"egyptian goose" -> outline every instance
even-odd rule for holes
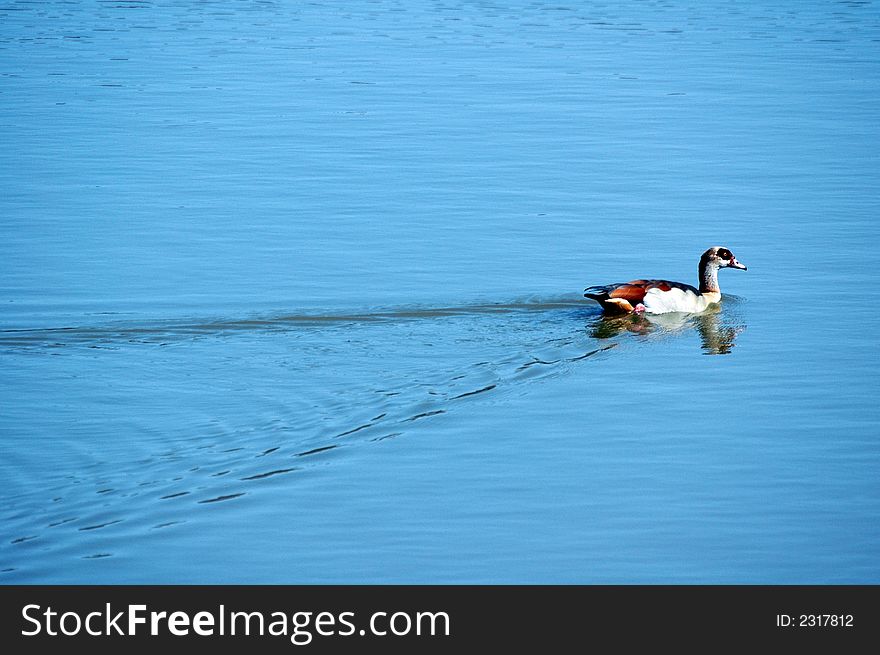
[[[702,256],[699,263],[699,289],[686,284],[661,280],[634,280],[630,282],[590,287],[585,290],[584,296],[599,301],[606,313],[612,314],[645,312],[655,314],[674,312],[683,312],[694,313],[701,312],[714,303],[718,303],[721,299],[717,278],[718,269],[727,267],[746,270],[746,266],[740,263],[729,249],[717,246],[708,249]]]

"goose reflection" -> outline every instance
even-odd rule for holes
[[[701,348],[705,354],[714,355],[730,354],[734,346],[737,336],[747,327],[743,324],[733,324],[723,321],[723,313],[720,307],[714,306],[699,314],[670,313],[653,315],[637,314],[629,314],[621,316],[601,316],[591,327],[591,337],[599,339],[608,339],[626,332],[644,336],[660,331],[670,334],[683,332],[692,329],[697,331],[701,340]]]

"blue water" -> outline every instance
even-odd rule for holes
[[[7,583],[191,582],[860,583],[880,583],[880,376],[872,290],[880,283],[876,253],[880,224],[880,6],[872,2],[430,2],[6,2],[0,8],[0,456],[0,580]],[[607,320],[580,292],[589,285],[656,276],[695,284],[698,256],[710,245],[727,245],[750,270],[720,272],[724,303],[706,314]]]

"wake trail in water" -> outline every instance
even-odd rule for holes
[[[376,331],[376,321],[395,322],[395,331],[412,330],[399,322],[455,317],[455,325],[447,325],[447,338],[462,344],[464,339],[489,358],[476,361],[453,356],[449,362],[427,362],[394,380],[379,365],[363,384],[339,382],[349,367],[361,362],[337,356],[352,347],[348,339],[333,345],[340,350],[324,365],[339,368],[336,389],[322,389],[312,404],[274,408],[268,419],[257,414],[244,427],[184,425],[166,440],[163,449],[132,449],[137,458],[106,457],[85,468],[57,473],[54,482],[13,496],[3,521],[9,548],[53,540],[57,531],[78,531],[90,544],[80,556],[108,555],[100,536],[124,529],[127,534],[170,528],[188,522],[197,508],[217,506],[256,493],[269,493],[315,467],[325,466],[350,449],[407,435],[454,411],[458,405],[503,398],[517,387],[561,374],[613,349],[618,343],[598,343],[584,334],[584,316],[590,322],[598,319],[573,303],[541,302],[373,313],[354,333],[371,341],[388,337],[387,326]],[[429,326],[407,345],[415,355],[438,341],[436,326]],[[283,335],[262,332],[262,343],[283,339]],[[271,325],[288,325],[289,317],[267,321]],[[102,358],[121,356],[119,351],[106,351]],[[350,318],[338,316],[333,321],[344,324]],[[309,366],[304,360],[296,370],[303,371]]]
[[[407,306],[376,309],[358,312],[306,313],[285,314],[246,318],[229,318],[209,320],[191,320],[181,319],[114,323],[108,324],[10,329],[0,330],[0,347],[60,347],[72,345],[93,345],[97,347],[119,343],[163,343],[173,340],[241,332],[264,331],[287,331],[299,328],[331,327],[343,325],[411,320],[428,320],[446,317],[487,315],[523,312],[540,312],[557,309],[582,309],[596,313],[598,306],[575,295],[570,294],[551,298],[532,297],[495,303],[479,303],[443,306]]]

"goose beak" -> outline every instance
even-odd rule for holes
[[[742,270],[747,270],[747,267],[734,258],[729,265],[729,267],[730,267]]]

